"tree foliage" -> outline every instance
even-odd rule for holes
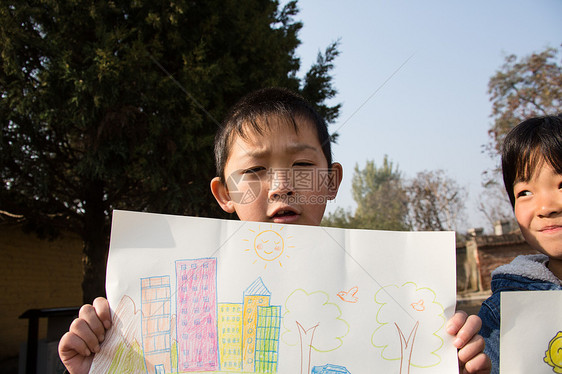
[[[504,65],[489,79],[488,90],[492,104],[492,115],[494,122],[489,131],[492,142],[491,148],[499,152],[504,137],[511,128],[529,117],[547,115],[555,115],[562,112],[562,57],[559,50],[552,48],[548,48],[543,51],[519,59],[514,55],[507,56]]]
[[[513,213],[513,209],[510,203],[509,198],[504,187],[503,182],[499,181],[489,180],[485,186],[486,193],[480,195],[477,204],[477,209],[486,219],[490,228],[494,228],[495,224],[499,221],[511,221],[511,227],[518,227]],[[497,176],[500,173],[496,173]],[[499,175],[497,178],[500,179]]]
[[[520,58],[513,54],[506,57],[504,64],[490,79],[488,85],[488,91],[492,105],[492,112],[491,116],[494,120],[489,131],[491,141],[487,148],[490,154],[498,163],[494,170],[488,170],[483,173],[483,184],[487,193],[479,197],[478,209],[493,226],[496,221],[513,219],[512,210],[500,176],[499,157],[504,137],[516,125],[529,117],[547,115],[555,115],[562,112],[562,57],[559,49],[547,48],[545,50]]]
[[[425,230],[432,231],[455,230],[459,228],[464,221],[465,205],[467,194],[466,190],[460,186],[442,170],[421,172],[411,179],[406,179],[396,166],[385,156],[381,166],[377,167],[373,161],[367,161],[365,168],[361,169],[356,165],[352,183],[353,196],[358,208],[353,212],[338,208],[324,219],[323,225],[344,228],[357,228],[387,230],[413,230],[420,231]]]
[[[339,106],[329,107],[323,102],[335,95],[329,72],[337,52],[337,44],[330,45],[302,81],[296,76],[301,64],[294,51],[299,44],[298,32],[303,25],[293,19],[298,12],[296,1],[289,1],[281,10],[276,0],[175,2],[143,1],[76,2],[68,1],[17,2],[0,0],[0,101],[2,180],[0,209],[23,216],[28,226],[44,234],[54,234],[61,229],[76,231],[84,240],[84,301],[102,294],[110,214],[114,208],[191,215],[218,216],[222,214],[209,192],[208,184],[214,173],[212,144],[215,132],[227,108],[248,91],[267,86],[282,86],[308,92],[320,89],[310,100],[331,115],[330,120],[337,118]]]
[[[467,196],[466,190],[458,185],[453,179],[447,176],[443,170],[427,171],[420,172],[409,182],[407,188],[408,194],[410,221],[413,229],[420,231],[426,230],[431,231],[457,230],[464,219],[465,203]]]
[[[330,226],[386,230],[408,230],[407,212],[408,204],[406,190],[403,184],[402,175],[397,165],[396,168],[386,155],[381,166],[377,167],[374,161],[367,161],[365,168],[361,169],[356,165],[352,182],[352,189],[353,197],[357,204],[357,208],[354,214],[340,210],[329,214],[323,224]]]
[[[333,107],[323,103],[328,99],[334,98],[337,93],[332,84],[333,77],[329,75],[334,66],[335,59],[339,54],[338,46],[340,41],[336,41],[329,45],[323,54],[319,52],[317,58],[316,62],[306,74],[305,81],[302,91],[303,95],[313,102],[320,103],[316,108],[320,115],[329,123],[333,123],[338,117],[341,104],[337,104]]]

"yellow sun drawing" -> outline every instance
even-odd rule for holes
[[[282,267],[282,260],[290,257],[285,253],[287,248],[294,248],[294,246],[287,246],[286,243],[292,236],[285,238],[282,231],[286,227],[274,228],[270,223],[269,227],[264,228],[260,225],[257,232],[251,229],[248,230],[254,234],[253,239],[244,239],[244,241],[249,242],[251,248],[244,249],[245,251],[254,253],[257,255],[257,259],[253,263],[257,262],[260,260],[264,261],[264,270],[268,265],[269,263],[276,262]]]

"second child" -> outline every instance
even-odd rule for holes
[[[514,128],[506,135],[502,150],[502,170],[505,187],[510,199],[516,219],[526,242],[540,254],[519,256],[509,264],[501,266],[492,272],[491,286],[493,294],[483,304],[479,312],[483,324],[481,332],[486,342],[485,351],[492,360],[492,373],[499,373],[500,329],[500,293],[509,291],[562,290],[562,117],[549,116],[528,119]]]

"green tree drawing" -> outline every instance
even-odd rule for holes
[[[319,352],[328,352],[336,350],[343,345],[343,339],[349,332],[349,324],[342,318],[341,311],[337,304],[329,302],[329,295],[323,291],[307,292],[301,289],[297,289],[290,294],[285,302],[283,318],[283,330],[281,338],[285,343],[291,346],[299,346],[301,354],[299,374],[306,374],[310,373],[312,350]]]
[[[375,319],[379,325],[372,335],[372,345],[380,351],[381,358],[385,360],[399,361],[400,374],[410,373],[410,366],[427,368],[438,365],[441,361],[439,351],[443,345],[443,340],[437,333],[442,329],[445,323],[444,310],[442,305],[437,302],[435,292],[428,288],[419,287],[414,283],[408,282],[400,286],[391,285],[383,287],[376,292],[374,300],[380,306]],[[416,344],[416,339],[422,336],[427,337],[423,344]]]

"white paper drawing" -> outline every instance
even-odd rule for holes
[[[501,297],[500,355],[500,372],[513,373],[526,373],[543,374],[562,373],[562,291],[546,290],[544,291],[524,291],[502,292]]]
[[[126,372],[156,374],[179,373],[274,373],[293,374],[382,372],[387,373],[451,373],[458,369],[456,350],[443,326],[454,312],[456,292],[455,281],[455,240],[453,232],[390,232],[233,221],[120,211],[114,211],[106,286],[114,325],[108,332],[100,353],[95,356],[91,373],[117,373]]]

